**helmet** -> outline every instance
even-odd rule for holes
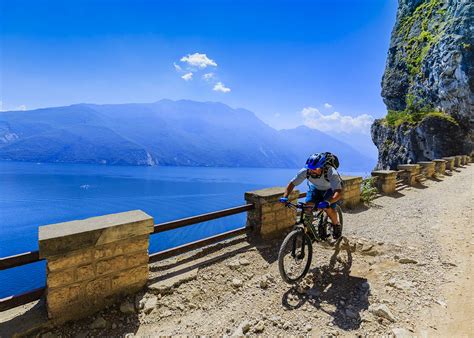
[[[324,167],[326,160],[326,155],[325,153],[319,154],[318,153],[311,155],[307,160],[305,166],[305,168],[310,169],[315,169]]]

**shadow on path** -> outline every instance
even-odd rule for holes
[[[352,253],[351,246],[347,239],[343,238],[343,240],[336,242],[335,251],[330,260],[329,264],[312,269],[308,275],[301,283],[296,284],[283,294],[282,299],[282,305],[289,310],[295,310],[306,304],[314,306],[317,310],[325,312],[333,318],[332,323],[336,326],[346,331],[357,330],[360,326],[362,321],[360,313],[369,307],[370,286],[367,279],[350,275],[350,271],[352,264]]]

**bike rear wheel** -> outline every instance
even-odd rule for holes
[[[280,248],[278,259],[279,272],[283,280],[287,283],[292,284],[297,282],[303,278],[308,272],[312,258],[312,245],[311,240],[303,230],[304,229],[295,229],[286,236]]]

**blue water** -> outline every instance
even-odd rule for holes
[[[154,217],[155,223],[167,221],[245,204],[243,196],[246,191],[259,189],[272,186],[284,186],[295,174],[298,169],[226,168],[163,167],[138,167],[62,164],[45,164],[10,162],[0,162],[0,257],[7,256],[38,249],[38,226],[137,209],[142,210]],[[245,225],[246,214],[243,213],[158,234],[151,236],[150,252],[155,252],[237,228]],[[37,288],[45,285],[45,266],[44,261],[16,268],[0,271],[0,298]],[[300,189],[305,190],[305,186],[301,184]]]

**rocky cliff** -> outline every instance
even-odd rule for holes
[[[399,5],[396,22],[392,34],[385,71],[382,81],[382,95],[388,111],[387,117],[375,121],[372,127],[372,138],[379,151],[378,168],[395,168],[397,164],[415,162],[463,153],[472,153],[474,138],[473,128],[474,122],[474,3],[468,0],[399,0]]]

